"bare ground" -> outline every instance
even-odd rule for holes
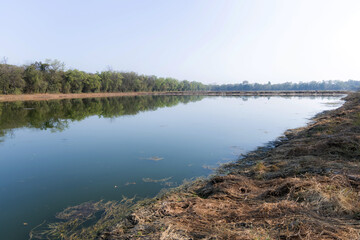
[[[176,92],[125,92],[103,93],[78,93],[60,94],[56,93],[36,94],[5,95],[0,95],[0,102],[25,101],[34,101],[49,100],[62,99],[85,98],[114,97],[129,96],[159,95],[198,95],[221,96],[302,96],[306,95],[313,96],[329,96],[343,94],[348,93],[344,91],[244,91],[238,92],[234,91],[226,92],[202,91],[190,92],[184,92],[178,91]]]
[[[261,148],[244,156],[237,162],[226,165],[219,169],[218,175],[206,180],[200,180],[183,186],[147,203],[139,203],[133,212],[122,221],[98,235],[98,239],[209,239],[353,239],[360,239],[360,93],[354,93],[346,97],[346,102],[341,108],[318,115],[308,126],[286,132],[284,137],[271,148]]]
[[[58,94],[54,93],[46,94],[31,94],[9,95],[0,95],[0,102],[26,101],[37,101],[48,100],[65,99],[86,98],[110,97],[130,96],[151,95],[151,93],[147,92],[118,92],[116,93],[80,93]]]

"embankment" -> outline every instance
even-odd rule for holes
[[[129,216],[98,235],[99,239],[244,239],[359,239],[360,235],[360,99],[360,93],[351,93],[346,98],[346,103],[338,109],[320,114],[306,127],[287,131],[282,139],[274,143],[273,147],[260,148],[244,156],[236,162],[220,167],[218,175],[206,180],[200,180],[183,186],[147,203],[138,204]]]
[[[63,99],[86,98],[112,97],[131,96],[158,95],[193,95],[216,96],[331,96],[335,95],[346,94],[346,91],[225,91],[227,92],[219,91],[189,91],[181,92],[178,91],[174,92],[125,92],[103,93],[86,93],[52,94],[30,94],[8,95],[0,95],[0,102],[21,101],[35,101],[48,100]]]

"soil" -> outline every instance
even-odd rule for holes
[[[178,91],[176,92],[127,92],[105,93],[78,93],[60,94],[56,93],[38,94],[30,94],[8,95],[0,95],[0,102],[25,101],[34,101],[49,100],[62,99],[85,98],[114,97],[129,96],[159,95],[197,95],[220,96],[302,96],[306,95],[311,96],[329,96],[343,94],[348,93],[344,91],[248,91],[236,92],[232,91],[226,92],[202,91],[190,92],[182,92]]]

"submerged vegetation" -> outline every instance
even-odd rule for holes
[[[75,206],[66,208],[65,210],[57,214],[56,217],[57,221],[53,223],[47,224],[45,222],[30,231],[30,239],[95,239],[98,237],[98,233],[103,231],[107,228],[112,226],[118,222],[123,220],[130,212],[134,199],[129,199],[124,197],[120,202],[113,201],[103,202],[105,201],[93,202],[88,202]]]
[[[63,235],[63,239],[88,239],[83,234],[91,232],[91,239],[222,239],[356,239],[360,238],[360,161],[360,126],[359,122],[360,110],[360,93],[354,93],[346,97],[346,103],[338,109],[319,114],[308,126],[288,131],[270,146],[262,147],[239,158],[237,162],[224,165],[218,170],[219,174],[209,178],[187,183],[160,195],[156,198],[138,203],[127,208],[118,207],[123,210],[109,220],[102,218],[89,226],[78,229],[78,225]],[[59,225],[48,224],[38,237],[43,237],[50,232],[58,236],[71,222],[60,221]],[[79,207],[65,209],[65,216],[78,216],[71,211],[83,208]],[[85,210],[86,214],[80,214],[80,219],[89,214]]]

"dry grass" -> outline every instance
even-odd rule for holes
[[[194,187],[193,192],[172,194],[144,209],[139,209],[133,216],[140,222],[119,235],[110,235],[107,239],[216,239],[356,239],[360,237],[359,219],[360,207],[360,199],[355,185],[360,183],[360,181],[351,181],[344,176],[308,176],[301,178],[291,177],[283,179],[275,179],[267,181],[250,179],[246,177],[237,175],[228,175],[221,177],[215,177],[205,185]],[[147,230],[145,236],[136,236],[139,227]]]

